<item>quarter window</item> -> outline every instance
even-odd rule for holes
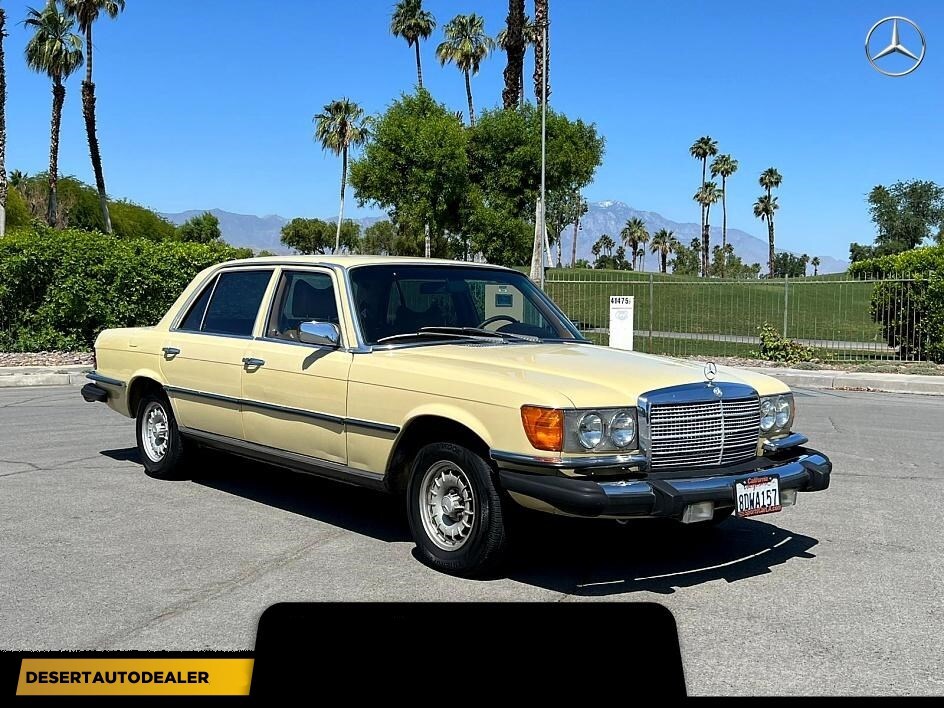
[[[215,283],[217,279],[215,277],[204,289],[197,300],[194,302],[186,316],[179,325],[178,329],[190,331],[199,331]]]
[[[220,274],[214,287],[207,289],[181,325],[181,329],[189,329],[208,333],[243,336],[251,336],[255,320],[265,292],[272,274],[272,270],[227,271]],[[196,311],[203,309],[198,306],[205,295],[210,300],[202,316],[202,323],[192,326]],[[212,288],[212,296],[208,293]]]

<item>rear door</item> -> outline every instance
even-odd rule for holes
[[[241,268],[220,271],[184,309],[184,314],[171,328],[164,343],[161,369],[167,384],[166,388],[172,398],[179,425],[191,429],[238,439],[243,438],[240,404],[244,362],[258,315],[274,269],[270,268]]]

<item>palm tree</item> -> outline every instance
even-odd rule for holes
[[[423,81],[420,52],[420,40],[429,38],[436,26],[435,18],[431,13],[422,8],[422,0],[399,0],[394,9],[392,17],[390,30],[393,35],[405,39],[410,47],[414,47],[417,71],[418,87],[423,89]]]
[[[768,221],[769,243],[769,269],[771,277],[773,276],[775,256],[773,218],[773,210],[779,208],[774,197],[772,201],[772,188],[779,188],[782,182],[782,177],[776,168],[770,167],[760,174],[759,183],[766,191],[767,202],[773,204]],[[755,216],[757,216],[757,211],[755,207]]]
[[[667,266],[668,256],[675,250],[678,245],[678,241],[672,231],[662,228],[653,237],[650,244],[650,251],[655,254],[659,255],[662,274],[667,273]]]
[[[779,207],[776,197],[769,194],[759,196],[753,207],[755,217],[767,222],[769,241],[769,277],[773,277],[775,264],[774,259],[774,213]]]
[[[711,181],[704,184],[702,188],[697,191],[693,198],[701,205],[704,212],[702,238],[702,277],[708,277],[710,246],[710,207],[720,199],[721,193],[715,182]]]
[[[95,22],[102,13],[114,20],[125,7],[125,0],[64,0],[66,13],[77,22],[79,30],[86,36],[86,77],[82,84],[82,93],[83,111],[90,154],[106,233],[111,233],[112,227],[108,206],[99,145],[96,132],[95,100],[95,85],[93,81],[93,50],[92,29]]]
[[[365,144],[369,136],[369,119],[365,117],[363,109],[356,103],[346,98],[330,102],[324,106],[323,112],[314,116],[315,128],[315,136],[324,150],[329,150],[342,158],[342,169],[340,195],[340,208],[338,217],[334,253],[340,249],[340,235],[344,208],[349,148]]]
[[[55,227],[57,215],[58,156],[61,120],[66,91],[63,81],[82,66],[83,59],[81,38],[73,32],[75,22],[60,10],[56,0],[48,0],[42,12],[30,7],[24,25],[34,30],[34,34],[28,41],[25,52],[27,67],[39,73],[45,73],[52,81],[53,102],[52,107],[47,224]]]
[[[636,264],[636,256],[641,237],[644,235],[648,241],[648,233],[646,229],[645,223],[640,217],[634,217],[626,221],[624,228],[620,231],[620,237],[622,241],[627,247],[633,256],[633,267],[635,270]]]
[[[478,73],[481,63],[495,46],[494,40],[485,33],[484,18],[472,12],[468,15],[459,15],[452,19],[444,28],[445,40],[437,48],[436,52],[441,64],[454,63],[464,75],[469,111],[469,125],[474,127],[474,111],[470,77]]]
[[[647,230],[643,229],[637,236],[639,247],[637,252],[639,257],[639,270],[645,272],[645,249],[646,245],[650,240],[650,236]]]
[[[707,159],[717,154],[718,150],[716,141],[709,136],[702,136],[694,142],[690,148],[690,155],[696,159],[701,160],[702,164],[702,176],[701,187],[705,187],[707,176]],[[701,212],[701,235],[703,239],[705,224],[705,212],[704,205],[702,205]],[[703,253],[702,261],[704,270],[704,264],[706,257]]]
[[[12,170],[9,174],[9,186],[18,189],[25,183],[29,175],[19,170]]]
[[[525,29],[528,19],[525,13],[525,0],[509,0],[506,27],[500,31],[496,37],[496,43],[507,54],[507,63],[503,73],[504,81],[504,88],[502,94],[504,110],[512,109],[519,105],[522,98],[523,88],[524,57],[527,44]]]
[[[814,269],[814,276],[818,276],[818,268],[821,263],[819,256],[814,256],[810,262]]]
[[[542,93],[549,98],[551,94],[550,85],[550,72],[549,68],[550,58],[549,42],[545,48],[545,28],[549,21],[549,0],[534,0],[535,16],[534,20],[535,32],[535,57],[533,78],[537,106],[542,105],[544,100]],[[543,65],[546,57],[547,66]]]
[[[5,236],[6,222],[7,182],[7,175],[5,165],[5,150],[6,144],[5,121],[6,87],[5,66],[5,59],[3,47],[3,41],[6,35],[5,30],[6,15],[4,9],[0,6],[0,237]]]
[[[738,161],[729,154],[724,154],[716,156],[711,165],[711,173],[713,178],[721,176],[721,198],[723,213],[722,236],[722,250],[724,250],[727,244],[726,235],[726,179],[733,175],[738,169]],[[721,277],[724,277],[724,270],[725,260],[722,260]]]

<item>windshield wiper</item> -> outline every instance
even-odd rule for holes
[[[416,332],[404,333],[383,337],[377,340],[375,344],[380,344],[386,342],[404,339],[430,337],[440,339],[474,339],[471,335],[449,332],[443,332],[429,331],[427,327]]]
[[[475,327],[464,327],[435,326],[421,328],[420,332],[442,333],[447,334],[452,333],[461,334],[469,336],[481,336],[522,341],[535,342],[541,342],[540,338],[528,335],[502,332]]]

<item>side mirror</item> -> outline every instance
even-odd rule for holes
[[[340,332],[338,327],[334,323],[311,321],[313,322],[304,322],[300,324],[298,337],[300,342],[307,344],[337,348],[340,344]]]

